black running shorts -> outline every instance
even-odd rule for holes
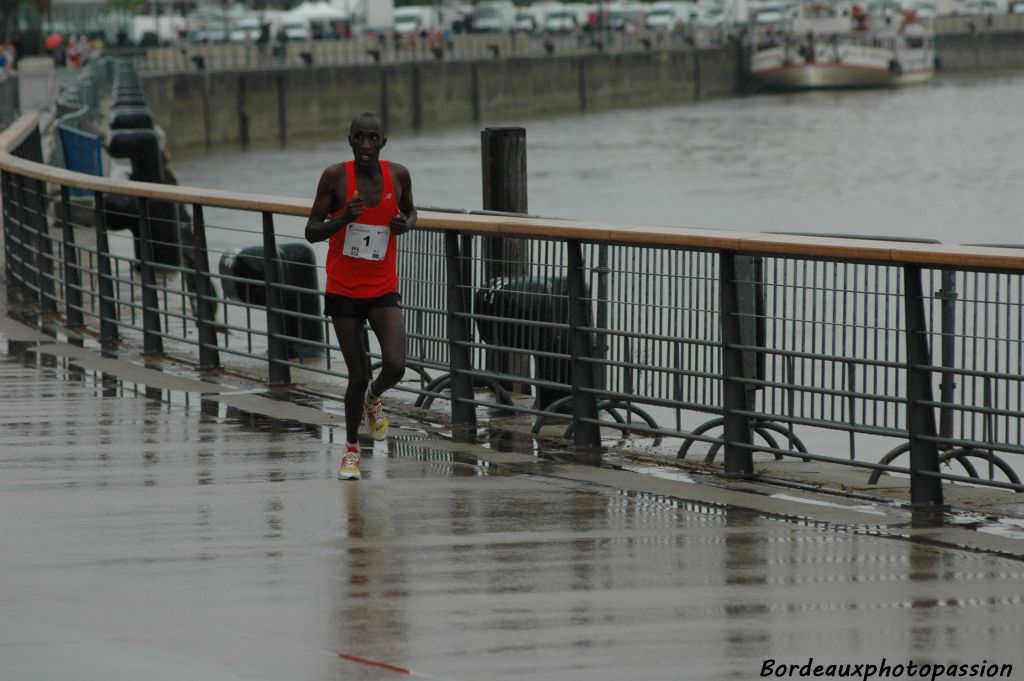
[[[379,307],[400,307],[401,298],[399,292],[392,292],[381,296],[370,298],[354,298],[325,292],[324,315],[334,318],[355,319],[367,319],[370,308]]]

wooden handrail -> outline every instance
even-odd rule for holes
[[[767,234],[712,229],[606,224],[558,219],[455,213],[420,210],[418,224],[422,228],[511,236],[574,239],[630,245],[661,246],[733,251],[774,256],[918,264],[934,267],[946,266],[976,269],[1017,270],[1024,272],[1024,249],[896,242],[881,240]],[[38,124],[38,114],[30,113],[22,116],[0,134],[0,169],[48,182],[90,190],[215,207],[307,217],[310,206],[308,199],[112,179],[75,172],[15,157],[9,151],[28,136]]]

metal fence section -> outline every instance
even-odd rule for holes
[[[933,507],[942,504],[942,479],[1024,491],[1020,481],[1024,409],[1021,370],[1024,357],[1024,262],[1013,249],[945,248],[923,244],[767,234],[750,242],[726,232],[691,230],[647,235],[552,220],[422,209],[420,228],[400,239],[399,268],[408,337],[408,373],[398,388],[412,405],[448,412],[454,432],[473,438],[480,418],[495,428],[504,422],[570,440],[581,456],[598,456],[603,446],[625,439],[671,458],[704,459],[728,475],[749,476],[764,459],[816,460],[853,465],[874,481],[883,473],[910,476],[913,503]],[[300,235],[306,203],[123,182],[50,172],[3,155],[2,187],[5,261],[9,294],[35,303],[41,312],[109,343],[136,343],[145,353],[177,356],[205,369],[226,367],[264,377],[269,386],[301,383],[306,389],[340,395],[346,374],[322,308],[323,265]],[[14,139],[14,156],[38,160],[39,133],[23,127]],[[494,248],[508,238],[525,245],[525,257],[499,261],[495,253],[523,253],[522,248]],[[72,185],[94,190],[92,196],[70,197]],[[118,192],[133,195],[134,204],[118,200]]]
[[[375,38],[362,37],[345,40],[290,41],[284,44],[274,42],[262,46],[251,43],[233,44],[189,44],[181,46],[126,50],[123,54],[132,56],[139,71],[165,71],[270,68],[281,66],[348,65],[484,59],[525,56],[586,54],[598,51],[625,52],[667,47],[697,46],[702,47],[724,44],[730,39],[732,28],[696,26],[680,32],[643,31],[627,34],[622,32],[553,34],[547,36],[527,33],[466,34],[450,35],[446,41],[435,37]]]

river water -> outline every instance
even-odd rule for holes
[[[948,243],[1019,243],[1021,170],[1020,111],[1024,110],[1024,73],[945,75],[926,85],[896,90],[817,92],[730,98],[687,105],[523,121],[488,121],[488,125],[522,125],[527,129],[529,209],[531,214],[606,222],[766,231],[785,230],[933,238]],[[330,163],[352,157],[340,129],[336,141],[267,150],[218,154],[174,160],[173,168],[182,184],[311,198],[321,171]],[[410,167],[418,205],[470,209],[481,209],[480,125],[442,131],[393,135],[383,154]],[[298,228],[286,220],[285,231]]]
[[[949,243],[1023,243],[1019,205],[1021,178],[1020,110],[1024,110],[1024,73],[945,75],[926,85],[894,90],[816,92],[738,97],[679,106],[523,121],[492,121],[489,125],[523,125],[527,129],[529,210],[532,214],[609,223],[662,225],[761,231],[790,231],[927,238]],[[340,131],[335,142],[177,160],[173,165],[182,184],[304,197],[311,201],[320,173],[329,163],[352,158]],[[481,209],[480,131],[476,126],[431,133],[394,135],[384,153],[411,168],[417,205],[469,209]],[[800,430],[810,450],[845,455],[852,443],[834,431]],[[259,215],[210,210],[207,224],[258,231]],[[875,460],[898,442],[869,439],[857,444],[858,458]],[[279,217],[274,226],[280,235],[301,238],[303,219]],[[210,243],[214,249],[237,247],[238,232],[211,230]],[[980,402],[980,393],[960,395],[967,403]],[[811,413],[825,407],[809,394]],[[869,387],[866,368],[855,385]],[[317,262],[324,262],[325,247],[318,245]],[[256,237],[241,245],[259,244]]]

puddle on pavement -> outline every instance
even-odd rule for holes
[[[996,517],[973,513],[958,512],[946,514],[946,522],[948,526],[970,529],[983,533],[1013,539],[1024,539],[1024,519]]]

